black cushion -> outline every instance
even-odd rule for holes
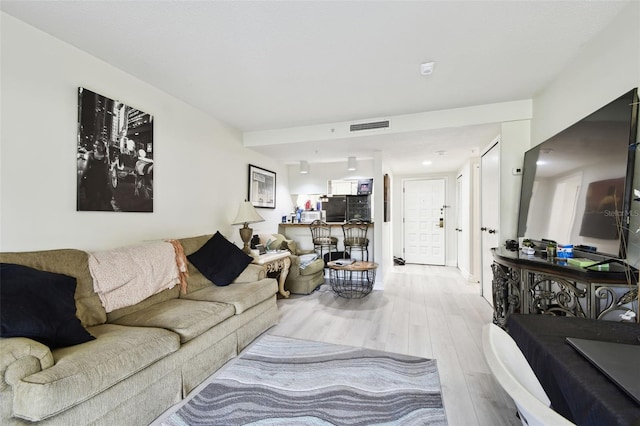
[[[0,263],[0,299],[1,337],[26,337],[42,343],[51,348],[65,347],[82,343],[95,339],[83,327],[80,321],[76,316],[76,308],[74,296],[76,285],[76,279],[65,275],[42,271],[21,265],[5,263]]]
[[[225,286],[233,282],[252,261],[252,257],[246,254],[217,231],[199,250],[186,257],[205,277],[218,286]]]

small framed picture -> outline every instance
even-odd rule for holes
[[[261,255],[266,253],[266,249],[265,249],[264,245],[260,244],[258,244],[255,246],[259,253]]]
[[[270,208],[275,209],[276,203],[276,173],[250,164],[249,166],[248,193],[248,200],[252,203],[254,207],[261,208]]]

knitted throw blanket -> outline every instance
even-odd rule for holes
[[[182,247],[178,241],[172,240],[167,242],[158,242],[106,251],[89,253],[88,265],[93,279],[93,286],[107,312],[136,304],[149,297],[166,289],[173,288],[176,284],[180,284],[183,292],[186,292],[187,263]]]

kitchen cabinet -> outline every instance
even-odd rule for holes
[[[330,180],[329,183],[329,191],[328,192],[332,195],[356,195],[357,193],[358,182],[355,180]]]

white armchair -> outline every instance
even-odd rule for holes
[[[553,410],[549,399],[526,359],[513,339],[503,330],[495,324],[486,324],[483,328],[483,349],[486,360],[493,375],[504,390],[513,400],[517,408],[523,426],[568,426],[575,425]]]

